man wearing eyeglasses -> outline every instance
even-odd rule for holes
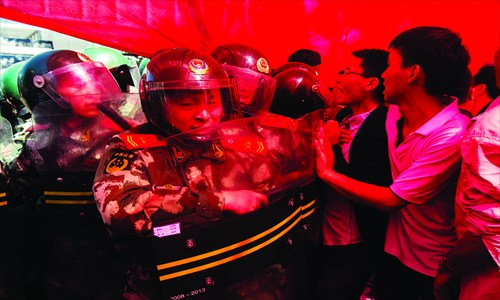
[[[462,85],[467,75],[470,56],[459,35],[447,28],[423,26],[407,30],[397,35],[389,45],[388,67],[382,76],[384,80],[384,99],[392,105],[388,109],[386,124],[391,171],[394,181],[389,187],[382,187],[352,179],[332,169],[336,159],[322,128],[318,132],[316,143],[317,175],[331,187],[351,200],[390,212],[383,257],[374,279],[374,286],[377,299],[434,299],[433,284],[441,258],[457,241],[453,221],[455,188],[460,165],[460,140],[469,119],[459,112],[455,99],[462,91]]]
[[[376,49],[365,49],[351,52],[347,58],[345,68],[339,72],[338,83],[338,104],[346,106],[337,115],[335,119],[341,125],[340,138],[331,139],[335,156],[334,168],[337,172],[361,181],[383,186],[387,186],[392,182],[389,163],[385,125],[387,108],[383,103],[383,81],[380,74],[387,68],[388,51]],[[324,193],[325,200],[322,225],[323,241],[321,252],[318,293],[317,299],[359,299],[364,287],[382,254],[388,215],[385,213],[366,206],[354,203],[330,187],[326,187]]]

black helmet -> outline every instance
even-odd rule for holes
[[[225,121],[235,116],[239,112],[238,104],[234,96],[235,82],[229,78],[227,74],[220,64],[207,54],[194,50],[182,48],[160,50],[154,55],[149,62],[145,73],[142,77],[139,90],[142,108],[149,123],[168,136],[182,131],[171,121],[174,116],[170,114],[170,105],[176,104],[187,99],[194,99],[197,105],[203,105],[203,110],[210,110],[209,114],[213,116],[217,114],[218,121]],[[214,102],[213,99],[220,99],[220,104],[218,101]]]
[[[35,107],[41,103],[46,103],[52,114],[59,110],[64,114],[73,110],[73,105],[92,98],[96,98],[96,101],[102,102],[112,97],[116,97],[122,95],[120,89],[117,83],[109,71],[102,63],[93,61],[84,54],[70,50],[52,50],[32,56],[23,66],[19,72],[18,83],[21,99],[28,109],[32,112]]]
[[[271,68],[268,61],[262,53],[255,49],[245,45],[237,44],[220,45],[214,49],[211,54],[225,69],[229,75],[235,77],[237,84],[240,104],[242,111],[248,115],[259,115],[268,111],[274,92],[276,83],[271,76]]]
[[[274,77],[280,73],[287,70],[292,69],[302,69],[306,71],[310,72],[316,75],[318,75],[317,71],[311,66],[301,62],[289,62],[282,65],[273,71],[272,77],[273,76]]]
[[[320,92],[318,75],[315,74],[300,68],[293,68],[285,71],[281,72],[275,76],[277,83],[276,91],[270,110],[270,112],[296,119],[306,114],[325,107],[325,97]]]

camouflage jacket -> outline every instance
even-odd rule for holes
[[[224,202],[221,191],[243,189],[264,192],[270,188],[277,177],[275,164],[280,164],[267,158],[267,149],[262,139],[257,136],[247,136],[240,139],[234,137],[213,139],[202,143],[196,142],[196,147],[175,138],[166,139],[156,134],[143,134],[125,133],[114,137],[102,159],[95,178],[93,189],[95,198],[104,221],[115,234],[126,236],[151,236],[154,224],[167,221],[171,223],[178,221],[183,229],[222,218]]]

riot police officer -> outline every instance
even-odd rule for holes
[[[134,128],[129,132],[118,135],[110,143],[108,150],[101,161],[94,183],[94,193],[104,220],[109,227],[118,246],[130,259],[125,297],[143,297],[149,299],[161,299],[160,276],[155,265],[159,256],[170,254],[175,255],[182,254],[172,240],[188,231],[222,219],[224,212],[238,215],[248,213],[266,205],[268,201],[261,184],[252,175],[253,166],[251,161],[246,160],[232,149],[240,146],[244,148],[243,154],[263,152],[264,147],[256,140],[221,139],[216,135],[218,124],[231,118],[237,111],[238,104],[234,96],[234,83],[220,65],[208,55],[194,50],[178,48],[161,50],[151,60],[141,82],[140,91],[142,106],[149,123]],[[166,289],[164,297],[174,297],[177,290]],[[155,243],[165,244],[164,249],[160,246],[152,248]],[[205,290],[190,288],[203,294]]]
[[[28,110],[22,102],[20,98],[17,82],[18,82],[18,75],[20,70],[24,63],[24,61],[13,64],[5,69],[0,76],[0,101],[1,115],[10,122],[14,134],[24,130],[20,127],[29,120],[31,116]]]
[[[41,251],[33,251],[33,249],[40,249],[39,241],[39,225],[33,205],[22,201],[22,198],[14,197],[7,193],[7,179],[4,167],[18,156],[20,145],[14,142],[12,127],[8,120],[0,116],[0,246],[0,299],[12,299],[41,300],[45,299],[43,284],[43,264],[40,259]]]
[[[240,106],[244,116],[253,116],[267,114],[274,93],[276,82],[271,76],[271,67],[267,58],[258,50],[252,47],[241,44],[225,44],[217,47],[212,50],[211,55],[222,65],[229,75],[234,77],[237,83]]]
[[[96,206],[91,189],[96,168],[109,137],[123,130],[115,121],[122,118],[117,114],[112,120],[104,115],[100,108],[104,106],[110,110],[121,105],[124,99],[119,86],[109,71],[102,63],[93,61],[82,53],[69,50],[53,50],[36,55],[24,64],[19,74],[19,85],[21,98],[32,113],[34,122],[33,131],[18,159],[9,166],[8,175],[12,195],[35,203],[48,244],[44,249],[47,253],[46,287],[48,299],[120,299],[125,274]]]
[[[102,62],[108,69],[118,83],[123,94],[127,98],[120,107],[114,108],[120,115],[134,120],[133,124],[141,124],[146,122],[146,119],[141,109],[141,105],[137,96],[140,78],[141,77],[138,66],[133,62],[128,59],[119,51],[111,48],[100,46],[93,46],[84,49],[82,53],[86,55],[94,61]],[[130,127],[124,124],[123,123],[121,127]],[[109,114],[109,109],[103,111]]]
[[[297,63],[288,63],[279,67],[280,71],[275,73],[274,79],[277,81],[276,89],[270,109],[270,112],[286,116],[295,119],[317,110],[324,108],[330,93],[325,85],[321,83],[317,73],[304,64],[296,62]]]

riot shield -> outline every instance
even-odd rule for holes
[[[236,215],[225,212],[222,219],[195,226],[184,228],[182,219],[158,219],[153,217],[153,244],[161,288],[165,299],[181,299],[185,298],[204,299],[242,299],[250,295],[256,299],[302,299],[305,281],[301,281],[296,270],[301,258],[296,255],[302,244],[304,234],[303,217],[314,213],[319,189],[313,186],[315,179],[314,167],[298,160],[311,152],[311,143],[306,145],[303,141],[311,141],[310,129],[304,130],[298,126],[309,125],[305,121],[300,123],[282,116],[261,116],[229,121],[207,129],[203,127],[203,133],[191,132],[172,137],[167,140],[169,145],[177,145],[184,140],[203,135],[204,147],[212,154],[201,154],[200,158],[212,157],[210,167],[193,171],[193,168],[185,168],[186,185],[192,187],[195,194],[198,186],[209,187],[214,191],[232,190],[251,190],[266,195],[269,204],[246,214]],[[198,183],[202,181],[210,184],[191,184],[194,177]],[[310,148],[306,150],[296,148],[300,145]]]
[[[88,95],[76,96],[71,99],[57,99],[40,103],[33,109],[33,132],[27,144],[33,158],[43,186],[44,196],[43,207],[49,215],[70,220],[82,215],[101,219],[96,209],[92,191],[92,184],[99,161],[110,138],[137,123],[132,117],[120,115],[120,108],[124,106],[132,95],[124,93],[110,96],[97,95]]]
[[[14,142],[13,135],[13,131],[10,122],[6,119],[0,116],[0,163],[4,164],[4,165],[8,163],[17,157],[22,146]]]

